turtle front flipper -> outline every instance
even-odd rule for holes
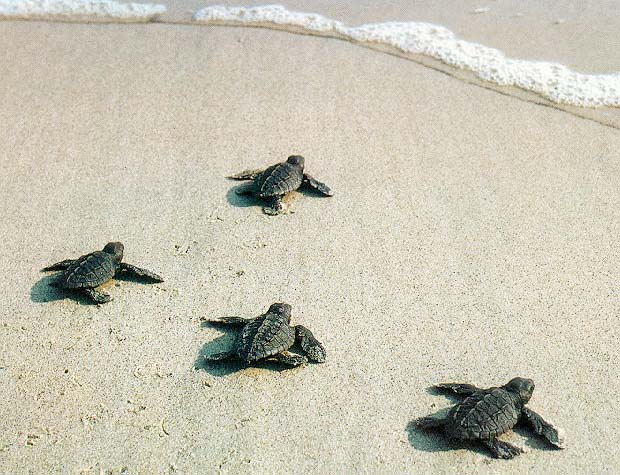
[[[304,356],[292,354],[287,351],[284,351],[274,356],[280,363],[292,366],[299,366],[307,363],[309,359]]]
[[[206,320],[208,323],[216,325],[245,325],[253,319],[246,319],[239,317],[223,317],[218,319],[210,319]]]
[[[458,395],[467,396],[483,390],[477,387],[470,384],[450,383],[443,383],[433,386],[433,390],[434,389],[440,392],[450,392]]]
[[[156,282],[163,282],[164,280],[162,277],[148,270],[140,268],[130,264],[124,263],[120,263],[120,270],[126,272],[135,276],[146,278]]]
[[[49,266],[42,269],[43,272],[49,271],[64,270],[68,268],[75,260],[73,259],[68,259],[64,260]]]
[[[283,201],[281,196],[272,196],[274,197],[265,198],[268,200],[269,204],[263,207],[263,212],[268,215],[273,216],[283,214],[288,211],[288,207]]]
[[[303,179],[303,183],[309,186],[313,189],[317,191],[325,196],[333,196],[334,192],[324,183],[320,182],[310,175],[304,173]]]
[[[522,412],[522,420],[532,428],[535,433],[544,437],[554,446],[559,449],[565,448],[565,441],[563,435],[563,431],[544,419],[540,415],[529,408],[525,407]]]
[[[296,336],[296,340],[299,342],[302,349],[311,361],[319,363],[323,363],[326,358],[326,351],[322,344],[317,340],[309,329],[301,325],[297,325],[295,328]]]
[[[238,180],[253,180],[261,174],[264,170],[265,169],[248,169],[250,170],[245,170],[236,174],[231,175],[226,177],[229,179]]]
[[[483,441],[483,444],[488,447],[490,451],[492,456],[496,458],[507,459],[511,459],[520,454],[523,453],[523,449],[504,441],[502,441],[496,438],[487,441]]]
[[[112,299],[112,297],[104,292],[98,291],[92,288],[86,288],[82,291],[92,300],[98,304],[102,304],[110,302]]]

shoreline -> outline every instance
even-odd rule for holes
[[[444,71],[456,78],[495,89],[511,96],[511,87],[520,90],[519,98],[526,100],[532,95],[539,97],[538,103],[556,106],[563,110],[620,107],[620,72],[605,74],[588,74],[574,71],[559,63],[509,58],[502,51],[459,38],[450,30],[438,24],[412,21],[407,22],[391,21],[353,26],[318,14],[289,10],[281,5],[263,5],[248,7],[209,6],[196,11],[189,20],[160,20],[167,10],[165,5],[145,4],[120,4],[112,0],[91,0],[91,3],[79,4],[72,15],[70,3],[49,4],[49,18],[34,6],[27,6],[22,16],[8,9],[4,21],[34,20],[69,23],[156,23],[181,25],[192,24],[215,26],[262,28],[347,41],[357,45],[427,65],[429,60],[437,62],[435,69]],[[487,13],[491,8],[477,8],[473,14]],[[611,126],[619,125],[603,121],[599,122]],[[587,114],[577,114],[578,116],[592,118]],[[29,14],[28,8],[35,9]]]
[[[476,73],[466,68],[450,65],[439,59],[420,53],[409,53],[391,45],[355,40],[333,31],[327,32],[313,31],[300,27],[266,22],[262,23],[251,23],[243,24],[238,22],[211,20],[205,23],[193,20],[148,19],[143,21],[103,20],[98,19],[91,21],[64,19],[15,19],[1,20],[8,22],[17,21],[69,24],[113,25],[118,24],[153,24],[164,25],[236,28],[251,28],[272,30],[295,35],[310,36],[347,42],[354,45],[416,63],[447,75],[455,79],[471,85],[494,91],[498,93],[518,100],[556,109],[567,113],[585,120],[589,120],[616,130],[620,130],[620,115],[616,106],[578,106],[552,101],[537,92],[523,89],[517,86],[496,84],[480,78]],[[591,77],[599,76],[595,74]]]

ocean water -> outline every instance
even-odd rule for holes
[[[454,33],[445,27],[430,23],[410,21],[393,21],[352,25],[316,13],[292,11],[280,5],[270,5],[242,7],[216,5],[206,7],[195,12],[190,23],[197,24],[228,24],[268,28],[276,24],[280,28],[288,27],[325,36],[333,36],[360,44],[379,44],[410,54],[419,54],[431,57],[453,67],[471,71],[482,80],[502,86],[513,86],[538,94],[555,103],[583,107],[620,106],[620,73],[588,74],[578,72],[558,63],[506,57],[502,51],[480,44],[459,39]],[[166,11],[165,5],[119,3],[111,0],[0,0],[0,18],[24,18],[65,19],[76,18],[134,21],[158,21],[158,16]],[[473,13],[486,13],[489,8],[479,8]]]
[[[278,4],[253,7],[237,7],[215,6],[207,7],[195,13],[194,21],[207,24],[217,22],[256,26],[273,24],[301,28],[307,31],[333,35],[361,43],[377,43],[395,48],[405,53],[420,54],[432,57],[454,67],[470,70],[483,80],[504,86],[515,86],[538,94],[554,102],[583,107],[620,106],[620,73],[606,74],[582,74],[556,63],[509,58],[499,50],[459,39],[453,32],[443,26],[420,22],[387,22],[366,24],[354,26],[313,13],[290,11]]]

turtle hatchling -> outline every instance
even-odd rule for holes
[[[214,361],[235,358],[249,364],[262,360],[273,359],[290,366],[299,366],[310,361],[321,363],[325,361],[326,355],[324,347],[313,335],[311,331],[302,325],[290,326],[291,314],[291,305],[284,303],[273,303],[265,314],[252,319],[245,319],[237,317],[228,317],[208,321],[213,324],[235,325],[240,327],[240,332],[232,348],[228,351],[204,357],[208,361]],[[299,344],[304,355],[292,354],[287,351],[297,342]]]
[[[268,202],[262,209],[267,215],[278,215],[286,212],[288,208],[283,199],[288,193],[296,190],[303,186],[307,186],[325,196],[333,196],[332,190],[326,185],[304,172],[304,157],[297,155],[292,155],[284,162],[276,164],[264,170],[246,170],[227,178],[238,180],[253,180],[251,184],[239,187],[234,191],[239,195],[252,195]]]
[[[110,242],[100,251],[91,252],[76,259],[68,259],[42,269],[44,271],[62,271],[51,285],[63,289],[74,289],[82,292],[96,303],[101,304],[111,301],[112,297],[96,288],[108,281],[120,273],[130,274],[156,282],[163,282],[162,277],[150,271],[122,262],[124,247],[121,242]]]
[[[442,430],[451,439],[459,441],[479,442],[487,447],[494,458],[511,459],[524,451],[522,449],[507,442],[499,440],[499,436],[511,430],[518,423],[522,423],[532,428],[535,433],[544,437],[556,448],[564,448],[562,431],[543,419],[540,415],[525,406],[532,396],[535,385],[531,379],[515,378],[503,386],[486,389],[481,389],[472,385],[451,383],[434,386],[437,391],[454,393],[465,398],[450,410],[444,418],[430,416],[416,420],[415,425],[421,429],[435,429]]]

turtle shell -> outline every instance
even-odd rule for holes
[[[56,284],[63,288],[93,288],[98,286],[113,278],[119,266],[112,255],[102,251],[95,251],[95,252],[82,256],[70,265],[59,277]]]
[[[292,164],[287,162],[283,162],[268,168],[256,178],[255,184],[257,196],[263,198],[283,195],[300,187],[303,181],[303,169],[297,165]]]
[[[280,315],[269,313],[262,318],[258,318],[245,325],[240,336],[239,345],[237,352],[239,358],[248,362],[255,361],[275,355],[291,347],[295,341],[295,329],[289,326],[285,319]]]
[[[521,406],[518,396],[501,388],[495,388],[474,393],[452,409],[448,416],[447,432],[453,437],[460,439],[472,439],[489,440],[512,429],[518,421],[521,413]]]

